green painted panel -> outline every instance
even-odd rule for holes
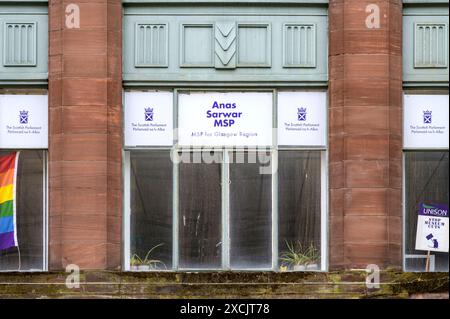
[[[237,30],[238,48],[237,61],[237,65],[243,67],[271,67],[271,54],[272,50],[271,43],[271,28],[269,23],[259,24],[245,24],[239,23]]]
[[[168,28],[167,24],[152,24],[136,23],[135,38],[135,67],[165,67],[168,63],[168,41],[167,36],[168,32]]]
[[[180,67],[212,67],[214,59],[213,49],[214,45],[214,28],[213,24],[182,24],[181,26],[180,58]]]
[[[236,68],[236,58],[237,46],[236,42],[237,36],[237,29],[235,23],[222,23],[218,22],[220,23],[216,23],[215,34],[215,68],[218,69],[232,69]]]
[[[403,78],[406,85],[412,85],[420,83],[423,85],[437,85],[448,84],[449,68],[448,54],[449,50],[448,35],[449,22],[448,11],[448,6],[444,7],[416,7],[411,7],[405,8],[403,20]]]
[[[37,46],[37,36],[36,31],[37,27],[37,23],[34,22],[30,23],[17,23],[5,22],[4,27],[4,32],[3,53],[4,57],[3,62],[3,66],[12,67],[30,66],[32,67],[36,66]]]
[[[130,5],[124,7],[123,34],[123,77],[126,85],[144,85],[148,83],[166,85],[185,83],[194,85],[202,82],[211,84],[218,83],[277,83],[281,85],[289,83],[310,83],[326,85],[328,78],[327,72],[328,49],[328,26],[327,7],[323,5],[251,5],[208,5],[194,6],[185,4],[175,5],[151,4]],[[168,47],[167,63],[155,64],[139,63],[138,56],[154,56],[154,46],[148,39],[139,34],[139,25],[163,25],[167,27],[166,43],[161,43],[161,47]]]
[[[316,67],[316,58],[317,54],[316,49],[317,44],[315,43],[316,39],[316,24],[304,24],[296,23],[294,24],[285,24],[283,32],[283,51],[284,53],[283,57],[283,67],[309,67],[313,68]]]
[[[38,4],[33,4],[29,3],[21,5],[6,4],[2,2],[0,5],[0,81],[3,83],[27,82],[28,83],[47,81],[48,75],[48,11],[46,3]]]

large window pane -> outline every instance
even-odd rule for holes
[[[44,219],[43,214],[44,204],[43,200],[44,192],[43,170],[44,164],[44,152],[35,150],[20,151],[18,166],[16,199],[17,237],[19,246],[0,251],[0,270],[43,270],[43,251]],[[0,156],[7,155],[11,152],[4,151],[0,151]]]
[[[411,271],[424,271],[427,251],[415,251],[418,210],[421,202],[429,204],[448,204],[449,200],[449,152],[405,152],[405,181],[406,203],[405,229],[406,243],[405,258],[406,270]],[[449,254],[440,252],[430,252],[434,259],[435,271],[448,271],[449,267]]]
[[[181,268],[221,268],[221,248],[222,234],[221,211],[221,153],[202,153],[190,153],[190,159],[186,161],[186,157],[179,165],[179,248],[180,252],[179,262]],[[201,159],[208,158],[206,162]]]
[[[278,166],[279,177],[278,181],[279,187],[278,211],[279,225],[279,239],[278,246],[281,266],[289,267],[287,269],[305,270],[306,265],[309,264],[308,269],[318,269],[320,265],[321,227],[321,151],[279,151],[279,161]]]
[[[130,225],[131,229],[131,248],[132,266],[136,266],[143,264],[141,268],[145,270],[160,269],[171,269],[172,265],[172,177],[173,173],[172,164],[169,151],[155,151],[141,152],[131,152],[130,159],[131,163],[130,167],[131,207]]]
[[[271,192],[271,174],[261,174],[260,167],[266,167],[270,160],[270,155],[263,153],[259,153],[251,152],[245,153],[235,152],[234,155],[234,163],[230,164],[229,172],[230,176],[230,261],[231,267],[236,269],[255,268],[271,268],[272,237],[271,220],[271,205],[272,201]],[[238,159],[244,158],[244,163],[236,163]]]

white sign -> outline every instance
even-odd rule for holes
[[[252,92],[244,93],[231,92],[229,93],[184,93],[179,95],[178,105],[179,119],[179,128],[178,133],[180,145],[195,146],[263,146],[272,144],[272,93],[260,92]]]
[[[125,146],[131,147],[138,146],[171,146],[173,143],[173,94],[170,92],[125,92],[125,117],[124,121],[125,131]]]
[[[326,146],[327,134],[327,123],[326,118],[327,110],[327,97],[326,92],[280,92],[278,95],[278,145],[311,146]]]
[[[449,95],[404,95],[404,148],[449,148]]]
[[[0,95],[0,148],[29,149],[44,149],[48,148],[48,99],[47,95]]]
[[[416,236],[416,250],[447,252],[449,251],[449,224],[448,205],[444,204],[434,204],[420,203],[419,206],[417,229]]]

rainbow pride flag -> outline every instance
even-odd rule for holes
[[[19,152],[14,152],[5,156],[0,156],[0,250],[2,250],[18,246],[17,236],[16,211],[16,203],[15,199],[17,174],[17,167],[19,155]]]

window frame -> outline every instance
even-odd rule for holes
[[[48,206],[49,200],[49,196],[48,185],[49,187],[48,178],[48,149],[0,149],[2,151],[10,152],[15,151],[37,151],[42,152],[43,156],[43,202],[43,225],[42,240],[43,250],[42,254],[43,256],[42,265],[42,269],[37,271],[48,272],[49,249],[48,248],[49,236],[48,238],[49,228],[49,222],[48,224],[49,217]],[[4,270],[0,269],[0,273],[17,272],[21,272],[25,273],[30,272],[36,272],[36,270],[31,269],[31,270],[26,269],[14,270]]]
[[[449,95],[449,91],[437,88],[435,89],[404,89],[402,93],[402,200],[402,266],[402,270],[406,272],[422,272],[419,270],[407,270],[406,264],[407,256],[415,256],[414,258],[423,258],[418,256],[420,254],[407,254],[406,247],[407,235],[406,237],[407,226],[406,221],[407,215],[406,180],[406,154],[410,152],[449,152],[449,148],[437,147],[432,147],[410,148],[405,147],[404,134],[403,130],[405,125],[404,119],[405,107],[404,99],[405,95]],[[422,255],[426,257],[426,252]],[[434,255],[430,255],[434,257]]]
[[[326,108],[329,104],[328,90],[324,88],[306,88],[302,87],[292,88],[245,88],[241,87],[231,88],[206,87],[196,88],[154,88],[141,89],[127,88],[122,91],[123,111],[123,117],[126,111],[124,92],[156,92],[160,91],[173,93],[173,116],[174,142],[172,146],[147,146],[131,147],[124,144],[122,150],[124,187],[123,210],[123,269],[131,272],[130,261],[131,227],[130,223],[131,205],[131,192],[130,155],[131,151],[141,151],[164,150],[171,152],[179,151],[184,148],[177,146],[178,138],[178,95],[184,92],[205,93],[253,92],[251,93],[266,92],[272,93],[272,128],[274,128],[272,136],[272,145],[267,145],[264,150],[270,152],[272,166],[278,167],[278,151],[320,151],[321,189],[320,199],[321,207],[321,243],[320,252],[321,258],[318,272],[328,272],[328,261],[329,257],[328,240],[329,236],[328,217],[329,198],[328,189],[328,119],[328,112],[325,121],[326,143],[322,146],[278,146],[277,131],[278,117],[278,93],[283,91],[292,92],[326,92]],[[271,201],[272,205],[271,218],[272,236],[271,240],[272,248],[271,268],[259,268],[237,269],[230,267],[230,225],[229,221],[230,207],[229,196],[230,190],[228,185],[229,177],[229,156],[233,151],[237,151],[240,147],[220,147],[222,153],[221,173],[221,183],[227,187],[222,187],[222,264],[222,268],[179,268],[179,228],[178,224],[179,200],[178,196],[179,186],[179,164],[173,161],[172,183],[172,204],[173,213],[172,221],[173,225],[172,234],[172,268],[165,270],[147,270],[167,272],[180,271],[185,272],[194,271],[198,272],[213,271],[232,271],[236,272],[249,271],[272,271],[279,272],[278,229],[278,169],[271,174]],[[203,150],[209,146],[195,147],[191,146],[189,150],[193,152]],[[258,148],[254,149],[246,147],[240,148],[245,151],[258,151]],[[288,272],[297,272],[292,269]]]
[[[442,148],[412,149],[406,149],[404,148],[402,152],[402,267],[403,271],[408,272],[423,272],[420,270],[415,270],[407,269],[406,264],[406,260],[409,258],[426,258],[427,256],[426,251],[422,254],[412,253],[414,254],[407,254],[406,248],[407,240],[407,213],[408,213],[407,209],[406,186],[407,188],[406,179],[406,154],[416,152],[428,153],[439,152],[445,152],[449,153],[449,149]],[[436,271],[432,267],[434,268],[435,255],[431,251],[430,260],[430,272]]]

